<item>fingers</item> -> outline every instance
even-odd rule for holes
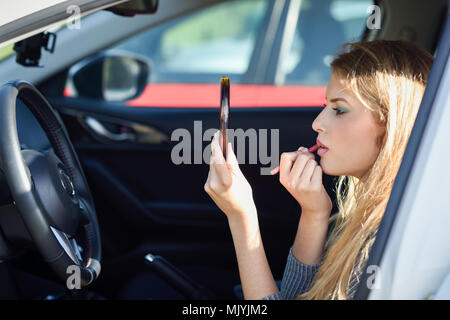
[[[226,162],[229,167],[232,171],[233,173],[237,174],[241,174],[238,161],[232,147],[232,144],[229,142],[227,146],[227,157]]]
[[[309,185],[311,182],[311,178],[315,168],[317,166],[317,162],[313,159],[307,159],[302,172],[298,181],[301,184],[305,185]]]
[[[289,179],[295,186],[299,182],[301,182],[300,179],[304,179],[304,182],[310,182],[311,177],[314,167],[317,163],[315,162],[314,157],[311,153],[302,151],[297,157],[294,163],[291,171],[289,174]]]
[[[313,173],[311,179],[311,184],[312,188],[318,189],[316,188],[321,188],[322,184],[322,169],[320,165],[316,165],[313,171]]]
[[[296,166],[295,171],[297,174],[295,178],[299,177],[301,173],[301,169],[303,168],[305,161],[304,157],[299,157],[299,155],[307,154],[308,149],[304,147],[300,147],[296,152],[288,152],[282,153],[280,160],[280,175],[279,177],[280,181],[284,186],[287,181],[291,182],[293,176],[295,175],[290,176],[292,171],[294,170],[294,166]],[[297,161],[301,162],[296,165]],[[311,153],[310,155],[312,158],[313,156]]]
[[[216,133],[211,143],[211,150],[210,169],[208,177],[207,182],[204,187],[206,192],[210,194],[220,190],[228,188],[232,184],[232,179],[231,175],[224,158],[219,143],[219,135],[220,134]]]
[[[280,161],[279,178],[281,183],[284,184],[285,181],[288,181],[289,175],[292,167],[297,157],[298,153],[299,152],[285,152],[281,154]]]
[[[271,173],[269,174],[274,175],[280,172],[280,166],[278,166],[276,167],[269,172]],[[303,147],[300,147],[298,150],[298,151],[303,149],[307,149]]]
[[[225,164],[225,161],[220,143],[220,139],[221,135],[219,130],[214,135],[212,140],[211,143],[211,154],[212,152],[210,164]]]

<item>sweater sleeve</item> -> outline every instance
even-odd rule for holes
[[[284,272],[281,285],[281,290],[278,292],[269,296],[262,298],[262,300],[293,300],[299,295],[309,290],[317,272],[321,265],[321,263],[314,265],[307,265],[302,263],[296,259],[293,255],[291,246],[289,253],[286,266]]]

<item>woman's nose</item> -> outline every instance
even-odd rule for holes
[[[321,117],[322,111],[315,119],[312,124],[312,129],[317,132],[324,132],[323,122]]]

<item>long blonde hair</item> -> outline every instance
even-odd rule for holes
[[[377,40],[368,42],[345,43],[340,54],[331,64],[333,72],[343,79],[351,91],[371,112],[377,122],[386,129],[384,134],[376,140],[380,150],[378,156],[371,168],[364,177],[338,176],[336,190],[338,213],[329,218],[335,225],[326,243],[323,262],[316,276],[311,289],[298,297],[298,299],[349,299],[350,282],[353,276],[359,277],[366,262],[377,231],[386,207],[396,175],[400,166],[403,156],[423,95],[433,60],[433,56],[413,43],[402,41]]]

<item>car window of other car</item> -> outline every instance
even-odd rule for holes
[[[220,4],[177,19],[146,31],[122,42],[111,49],[125,50],[144,55],[152,60],[152,68],[150,78],[150,83],[216,83],[220,77],[225,74],[231,76],[234,83],[242,83],[249,66],[263,22],[269,7],[269,0],[240,0]]]
[[[370,15],[369,7],[374,1],[356,0],[303,0],[298,11],[294,34],[291,41],[287,44],[289,48],[286,55],[280,59],[279,71],[277,84],[293,85],[326,86],[331,75],[330,64],[338,47],[348,41],[360,41],[365,30],[367,20]]]

